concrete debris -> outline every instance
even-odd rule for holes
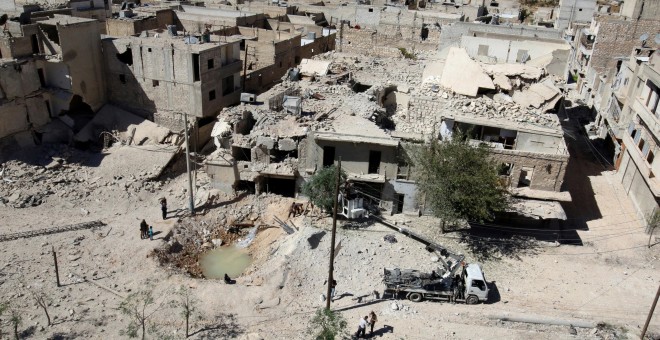
[[[544,69],[537,67],[531,66],[524,64],[517,64],[508,63],[504,64],[482,64],[483,70],[490,75],[500,74],[504,75],[508,77],[520,77],[529,80],[538,80],[545,75]]]
[[[307,76],[309,77],[318,75],[319,76],[323,76],[327,75],[330,67],[331,62],[317,60],[307,59],[302,59],[300,63],[300,72],[303,76]]]
[[[545,81],[531,85],[528,89],[522,91],[518,91],[513,94],[513,100],[522,107],[532,107],[546,111],[554,106],[561,97],[561,91],[549,80],[545,80]]]
[[[461,48],[451,47],[449,51],[441,77],[440,84],[444,87],[450,89],[454,92],[460,94],[475,97],[480,89],[496,89],[491,79],[478,63],[471,59],[465,50]]]

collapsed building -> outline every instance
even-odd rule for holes
[[[218,149],[207,161],[207,169],[215,186],[224,190],[247,189],[255,193],[272,192],[294,197],[300,194],[301,186],[317,171],[340,160],[349,180],[360,195],[389,213],[423,213],[426,209],[416,193],[416,185],[407,156],[411,145],[423,143],[430,138],[447,138],[457,130],[470,131],[472,143],[487,145],[493,158],[500,164],[502,180],[519,196],[546,199],[567,199],[561,191],[569,156],[560,123],[555,113],[564,95],[555,85],[563,79],[548,73],[547,69],[521,64],[486,64],[473,60],[462,48],[451,48],[439,72],[438,66],[398,59],[359,58],[360,63],[355,63],[354,57],[331,53],[315,57],[311,64],[331,63],[320,72],[297,82],[288,80],[260,96],[256,102],[226,109],[219,115],[217,142]],[[380,70],[391,70],[386,78]],[[466,78],[475,80],[466,83]]]

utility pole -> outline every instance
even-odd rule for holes
[[[338,161],[337,174],[336,184],[334,194],[334,199],[333,220],[331,240],[330,257],[329,267],[328,282],[326,302],[326,309],[330,311],[332,285],[333,277],[334,264],[335,246],[336,230],[337,212],[338,201],[339,189],[341,177],[341,156]]]
[[[194,215],[194,205],[193,190],[191,170],[190,163],[189,140],[188,133],[188,125],[187,112],[184,112],[185,126],[184,134],[185,138],[186,152],[186,163],[188,176],[189,188],[189,208],[191,215]]]
[[[339,40],[339,52],[342,52],[343,39],[343,35],[344,21],[345,20],[341,19],[340,22]]]
[[[248,47],[246,42],[245,44],[245,50],[244,61],[243,76],[242,87],[242,91],[245,91],[246,76],[247,68],[247,57]]]
[[[55,270],[56,277],[57,287],[61,287],[61,283],[60,283],[58,266],[57,257],[55,250],[54,251],[54,246],[52,246],[52,252],[54,260]]]
[[[641,334],[640,339],[644,340],[645,335],[651,320],[660,295],[660,286],[659,286],[653,303],[649,312],[648,316]]]

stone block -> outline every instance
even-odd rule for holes
[[[283,138],[285,139],[280,139],[278,142],[278,149],[284,151],[292,151],[296,149],[297,148],[297,144],[295,140],[288,138]]]

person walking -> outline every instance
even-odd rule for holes
[[[149,230],[148,232],[149,238],[152,242],[153,239],[153,235],[154,233],[153,231],[153,227],[151,226],[149,226]]]
[[[162,197],[159,201],[159,202],[161,206],[162,216],[162,217],[164,221],[167,217],[167,201],[165,197]]]
[[[141,239],[146,239],[147,237],[148,229],[148,225],[144,219],[143,219],[141,223],[140,224],[140,235]]]
[[[334,300],[336,289],[337,283],[335,279],[334,278],[331,282],[331,292],[330,297],[331,301],[335,301]]]
[[[364,318],[360,319],[360,321],[358,325],[358,329],[356,335],[354,335],[358,338],[366,336],[365,334],[367,325],[368,323],[368,316],[364,316]]]
[[[374,311],[371,311],[369,315],[370,319],[369,321],[370,329],[370,337],[374,336],[373,335],[374,326],[377,320],[377,317]]]

